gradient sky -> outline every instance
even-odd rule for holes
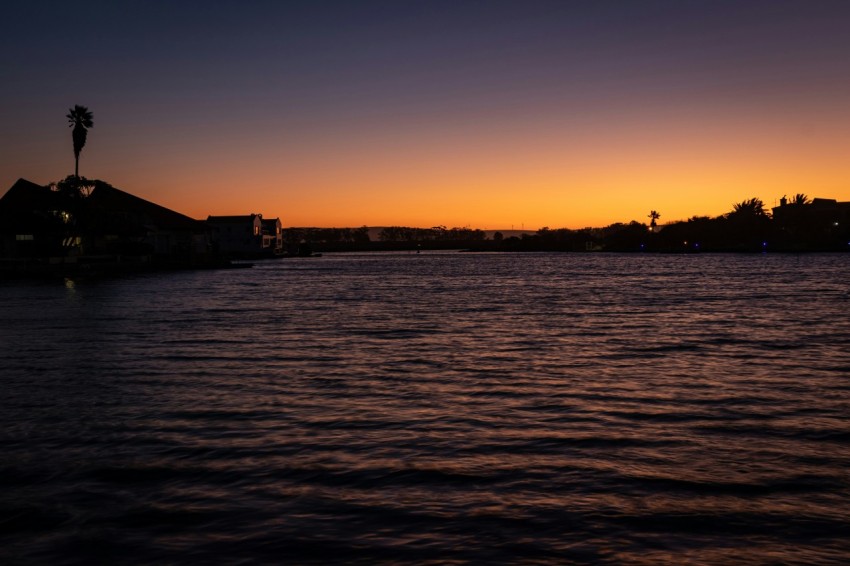
[[[497,229],[599,226],[633,219],[646,222],[650,208],[661,212],[662,222],[727,212],[735,202],[759,196],[771,207],[781,195],[798,193],[850,201],[850,1],[688,1],[429,1],[181,2],[177,1],[19,2],[4,9],[5,28],[0,41],[0,191],[21,177],[44,184],[74,173],[71,134],[64,115],[74,103],[90,107],[95,122],[81,157],[80,172],[194,217],[255,212],[281,217],[285,226],[442,225]]]

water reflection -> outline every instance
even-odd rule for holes
[[[355,562],[628,562],[827,561],[847,553],[848,390],[850,323],[845,315],[847,273],[844,256],[658,256],[584,255],[376,254],[264,263],[251,270],[169,274],[60,287],[4,285],[2,351],[4,464],[7,555],[27,560],[121,560],[130,547],[140,562],[232,560],[318,562],[348,557]]]

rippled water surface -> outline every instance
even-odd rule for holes
[[[847,563],[850,551],[850,255],[670,255],[424,253],[349,255],[259,263],[253,269],[175,273],[71,284],[0,283],[0,561],[4,563],[606,563]]]

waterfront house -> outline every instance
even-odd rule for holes
[[[251,214],[231,216],[209,216],[206,222],[210,228],[214,247],[217,251],[230,257],[258,257],[269,255],[279,254],[282,248],[282,226],[279,218],[269,219],[263,219],[262,214]]]
[[[112,262],[129,261],[158,261],[162,263],[190,265],[209,261],[211,248],[207,225],[202,222],[125,192],[101,181],[86,181],[86,191],[67,190],[58,186],[42,186],[20,178],[0,200],[0,256],[9,259],[49,259],[53,263],[86,258]]]
[[[262,219],[262,231],[263,239],[262,246],[264,250],[268,250],[277,255],[282,253],[283,242],[282,239],[282,223],[278,217],[273,219]]]
[[[105,184],[98,184],[89,197],[90,213],[95,220],[90,233],[91,243],[95,250],[115,253],[123,249],[144,249],[157,256],[183,260],[189,260],[208,255],[211,248],[211,240],[205,223]]]
[[[850,202],[839,202],[835,199],[815,198],[809,203],[789,203],[783,196],[780,206],[772,208],[773,218],[780,222],[795,222],[804,221],[808,223],[812,222],[826,227],[840,225],[845,222],[850,222]]]
[[[791,247],[797,249],[847,249],[850,237],[850,202],[840,202],[834,199],[816,198],[806,203],[790,202],[783,196],[779,206],[772,209],[773,220],[782,236],[792,242]]]
[[[38,185],[24,179],[19,179],[0,199],[0,258],[15,258],[37,256],[45,256],[62,253],[62,243],[68,231],[67,221],[69,218],[63,208],[60,196],[48,187]]]
[[[220,253],[231,256],[249,256],[260,253],[262,249],[262,216],[258,213],[248,215],[224,216],[208,216],[206,223],[210,227],[214,249]]]

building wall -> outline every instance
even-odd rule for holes
[[[258,215],[252,215],[241,222],[208,220],[208,224],[213,228],[213,241],[216,248],[222,253],[229,254],[250,253],[258,253],[262,251],[263,238],[262,233],[262,218]]]

